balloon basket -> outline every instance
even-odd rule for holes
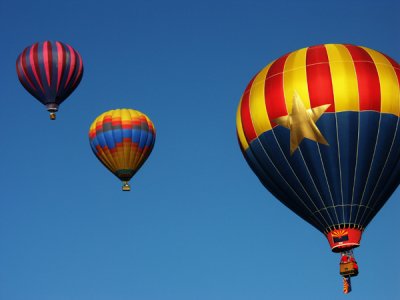
[[[50,120],[56,120],[56,114],[54,112],[50,112]]]
[[[130,191],[131,189],[129,184],[127,183],[129,182],[124,182],[122,187],[122,191]]]

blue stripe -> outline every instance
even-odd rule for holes
[[[106,143],[108,148],[108,149],[112,150],[111,149],[115,148],[116,145],[115,144],[114,136],[112,131],[107,131],[103,133],[105,138]]]
[[[330,224],[341,222],[333,207],[335,204],[330,188],[328,174],[325,169],[324,161],[324,157],[326,161],[326,156],[323,155],[327,149],[331,150],[331,155],[335,155],[337,152],[337,146],[335,149],[331,144],[330,146],[319,144],[305,138],[299,147],[304,159],[304,162],[309,172],[310,180],[314,181],[313,185],[317,188],[319,194],[317,199],[323,204],[320,208],[325,210],[323,212],[325,219],[330,221]],[[336,134],[336,122],[333,115],[331,115],[325,119],[325,121],[317,122],[317,126],[324,124],[320,128],[325,129],[327,124],[331,126],[330,131]],[[337,155],[333,160],[337,163]],[[336,135],[333,143],[336,145]],[[340,193],[340,189],[335,191]],[[341,179],[339,175],[337,179]]]
[[[338,136],[337,129],[337,123],[336,114],[332,113],[323,114],[323,117],[318,120],[317,125],[323,135],[328,142],[330,146],[322,145],[319,146],[325,172],[329,187],[330,194],[332,197],[333,204],[329,205],[335,206],[342,205],[341,177],[340,173],[339,154]],[[343,213],[338,211],[333,207],[329,207],[328,210],[333,220],[338,220],[339,224],[344,222]],[[330,204],[332,202],[324,200]]]
[[[146,147],[150,147],[154,144],[155,136],[152,132],[133,130],[126,129],[124,130],[115,130],[101,131],[97,132],[94,138],[89,142],[95,147],[99,146],[103,147],[107,146],[110,150],[114,148],[116,143],[121,143],[124,139],[128,139],[132,143],[138,144],[138,149],[143,149]],[[133,139],[133,133],[136,132],[136,140]]]
[[[71,64],[71,57],[69,49],[65,44],[61,43],[62,47],[64,50],[65,57],[63,58],[65,62],[63,71],[61,75],[60,87],[59,88],[58,94],[60,95],[64,95],[66,92],[66,88],[64,88],[66,82],[68,77],[69,71]]]
[[[254,156],[259,163],[262,164],[262,169],[269,174],[269,177],[274,179],[279,189],[281,194],[289,194],[282,202],[287,206],[312,224],[318,224],[319,229],[323,228],[326,224],[323,220],[323,218],[314,218],[313,212],[319,209],[315,204],[314,206],[304,187],[299,179],[293,171],[293,167],[282,153],[280,146],[274,136],[272,131],[268,131],[259,137],[260,142],[254,141],[250,144]],[[289,135],[284,128],[277,128],[274,133],[278,135],[287,135],[287,140],[289,141]],[[270,181],[260,178],[261,182],[267,187]],[[288,141],[286,147],[282,146],[286,149],[290,150]]]
[[[57,89],[58,73],[58,54],[57,47],[56,43],[52,42],[51,43],[51,49],[53,64],[50,66],[52,70],[51,83],[51,87],[50,87],[53,94],[56,95],[55,101],[58,101]]]
[[[141,134],[139,144],[139,148],[143,149],[145,147],[148,135],[147,136],[147,131],[143,130],[141,130]]]
[[[75,57],[75,67],[71,76],[70,80],[67,85],[63,93],[63,94],[58,95],[61,97],[58,99],[59,103],[63,102],[74,90],[74,86],[75,86],[80,83],[81,78],[76,81],[78,82],[74,85],[75,80],[77,79],[79,70],[79,66],[81,63],[81,62],[80,58],[77,52],[73,50],[71,51],[74,51]],[[83,74],[83,69],[82,67],[82,72],[81,77]]]
[[[367,205],[372,208],[358,215],[357,222],[366,226],[390,197],[400,183],[400,131],[398,127],[399,119],[395,116],[386,114],[382,114],[377,147],[368,182],[362,204]],[[393,146],[391,146],[393,140]]]
[[[123,139],[123,135],[122,130],[118,129],[119,130],[111,130],[111,132],[113,136],[113,140],[114,144],[121,143],[122,143]]]
[[[310,218],[309,210],[305,208],[298,196],[284,178],[277,173],[275,167],[265,153],[259,141],[255,140],[245,152],[244,155],[246,159],[253,171],[258,177],[263,185],[277,198],[286,206],[312,225],[318,228],[325,228],[313,218]]]
[[[372,186],[371,184],[366,186],[368,177],[370,173],[372,159],[376,156],[379,158],[379,152],[374,155],[375,151],[375,146],[379,147],[379,142],[377,145],[378,131],[380,120],[380,114],[372,112],[361,112],[359,119],[360,125],[359,129],[357,167],[356,166],[354,190],[352,203],[363,205],[362,197],[363,197],[365,188]],[[359,207],[356,210],[351,207],[349,212],[351,213],[350,222],[354,221],[355,223]],[[390,146],[385,145],[388,149]]]
[[[55,103],[55,94],[48,85],[46,75],[44,61],[44,59],[48,59],[43,57],[44,53],[43,52],[44,47],[44,43],[40,43],[38,44],[37,57],[38,61],[39,73],[38,75],[41,79],[42,85],[45,92],[45,95],[43,100],[45,104],[51,103]],[[53,61],[48,61],[49,65],[51,65]]]
[[[339,216],[343,215],[342,223],[348,223],[350,219],[350,211],[349,206],[352,202],[352,198],[354,181],[355,171],[357,159],[357,150],[358,130],[359,112],[346,112],[342,113],[337,113],[336,115],[338,127],[338,135],[340,159],[339,161],[340,167],[342,195],[342,205],[335,208]]]

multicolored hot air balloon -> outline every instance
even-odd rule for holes
[[[249,83],[241,99],[237,114],[237,134],[244,157],[263,185],[286,206],[320,231],[325,234],[333,252],[342,252],[341,274],[346,278],[357,275],[358,269],[351,250],[359,246],[363,231],[396,189],[400,181],[400,65],[388,56],[369,48],[344,44],[326,44],[301,49],[282,56],[261,70]],[[348,285],[346,291],[352,290]]]
[[[123,191],[129,191],[130,189],[128,182],[136,173],[144,163],[152,151],[155,141],[156,134],[154,126],[151,120],[144,114],[136,110],[128,109],[117,109],[108,111],[98,116],[90,126],[89,135],[89,141],[92,149],[97,158],[116,176],[123,182]]]
[[[55,42],[46,41],[41,43],[36,43],[26,48],[18,57],[16,62],[16,66],[18,77],[21,83],[27,91],[44,105],[50,113],[50,118],[54,120],[59,106],[75,89],[79,84],[82,78],[83,72],[83,64],[82,59],[79,53],[69,45],[57,41]]]

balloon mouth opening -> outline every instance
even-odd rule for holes
[[[58,111],[58,104],[54,103],[50,103],[46,104],[46,107],[49,112],[54,113]]]
[[[346,251],[359,247],[361,245],[358,243],[348,243],[346,244],[335,246],[331,248],[332,252],[336,253],[340,253]]]
[[[352,249],[360,246],[360,243],[362,235],[362,230],[354,228],[345,228],[341,229],[336,229],[332,230],[326,234],[326,236],[331,247],[332,252],[338,253]]]
[[[54,103],[49,103],[47,104],[46,105],[47,110],[50,114],[50,120],[55,120],[56,118],[56,113],[58,110],[58,104]]]
[[[130,180],[133,176],[134,174],[134,170],[130,169],[122,169],[115,171],[115,173],[114,173],[121,181],[126,182]]]

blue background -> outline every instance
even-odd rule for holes
[[[339,255],[331,253],[325,237],[283,206],[266,191],[243,159],[236,140],[235,115],[240,96],[251,77],[269,62],[290,51],[319,43],[351,43],[379,50],[400,61],[400,51],[398,14],[400,1],[197,1],[159,0],[137,1],[14,1],[0,0],[0,31],[2,43],[0,54],[1,143],[0,148],[0,300],[165,300],[322,299],[400,299],[400,245],[399,190],[395,193],[366,231],[356,256],[360,266],[360,275],[353,280],[353,293],[348,296],[342,295],[342,282],[338,272]],[[157,140],[152,155],[132,181],[133,191],[123,194],[118,180],[101,165],[91,152],[87,135],[89,126],[96,116],[107,110],[122,107],[136,108],[151,117],[157,129]],[[45,109],[23,89],[17,78],[14,60],[27,45],[43,40],[59,40],[72,45],[83,57],[85,72],[80,86],[61,106],[57,121],[51,122]]]

